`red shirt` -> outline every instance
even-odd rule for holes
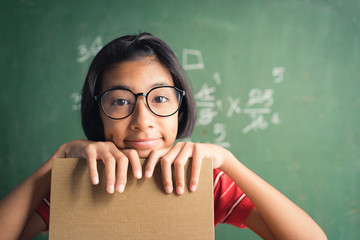
[[[234,182],[223,172],[217,169],[213,169],[214,205],[214,223],[215,227],[218,223],[225,223],[233,225],[242,228],[246,227],[243,222],[252,210],[254,206],[250,200]],[[39,205],[36,211],[43,219],[49,227],[50,200],[50,192],[47,195]]]

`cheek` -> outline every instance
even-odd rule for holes
[[[103,114],[101,116],[102,124],[103,122],[105,140],[114,142],[116,138],[119,138],[119,136],[123,136],[124,129],[123,129],[126,124],[120,124],[120,122],[119,121],[110,119]]]
[[[173,116],[169,117],[164,125],[166,127],[162,128],[164,129],[164,134],[166,137],[166,141],[169,146],[173,144],[176,139],[177,134],[178,130],[178,115],[176,114]]]
[[[111,127],[110,129],[109,125],[104,124],[104,132],[105,140],[107,141],[111,140],[112,136],[111,131]]]
[[[103,121],[104,132],[105,140],[107,141],[111,140],[112,136],[112,128],[113,128],[111,124],[108,123],[108,120],[103,120],[102,123]]]
[[[103,125],[104,133],[105,140],[109,140],[109,124],[108,120],[109,120],[103,113],[100,109],[99,111],[100,117]]]

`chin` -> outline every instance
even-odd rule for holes
[[[139,154],[139,158],[146,158],[144,159],[148,158],[151,152],[151,150],[137,150],[138,154]]]

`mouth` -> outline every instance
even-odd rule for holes
[[[163,138],[146,138],[142,139],[129,139],[125,140],[127,147],[139,150],[148,150],[155,149],[157,145],[158,146],[162,139]]]

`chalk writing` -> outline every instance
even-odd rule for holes
[[[241,131],[244,135],[252,131],[263,130],[269,127],[270,124],[281,124],[280,116],[278,112],[272,112],[272,107],[274,103],[274,89],[266,89],[254,88],[249,90],[248,99],[245,106],[241,106],[242,101],[240,96],[233,96],[229,95],[222,98],[218,98],[216,93],[218,88],[221,88],[223,83],[220,72],[216,71],[212,75],[213,82],[208,81],[202,84],[200,88],[194,95],[198,111],[197,125],[204,126],[213,124],[213,131],[212,133],[213,139],[206,139],[206,142],[211,142],[226,148],[228,148],[232,145],[226,140],[227,134],[225,123],[219,122],[219,117],[222,115],[229,119],[236,117],[247,116],[250,118],[250,123],[245,123]],[[190,49],[184,48],[182,52],[182,62],[184,70],[189,71],[203,71],[205,68],[202,52],[196,49]],[[89,46],[83,45],[78,46],[78,55],[77,62],[81,63],[87,60],[96,54],[102,47],[102,40],[101,36],[97,36]],[[286,68],[284,67],[273,67],[272,74],[274,83],[278,84],[284,81]],[[75,111],[80,110],[81,96],[79,92],[73,92],[70,96],[73,102],[71,107]],[[183,141],[192,141],[189,137]],[[204,129],[202,132],[205,137],[206,130]],[[239,121],[240,125],[245,121]]]
[[[199,92],[195,94],[195,96],[196,104],[199,110],[199,117],[197,121],[198,124],[203,125],[207,125],[211,123],[214,117],[218,115],[218,111],[216,110],[218,105],[215,96],[213,95],[216,91],[216,87],[209,87],[207,83],[203,84]]]
[[[280,124],[281,122],[281,120],[278,113],[276,112],[272,115],[271,120],[271,122],[274,124]]]
[[[213,75],[213,79],[214,78],[217,85],[221,85],[222,83],[221,76],[220,78],[220,73],[219,72],[215,72]]]
[[[283,81],[284,77],[285,69],[284,67],[274,67],[272,70],[272,74],[274,77],[274,81],[275,83],[279,83]]]
[[[241,112],[241,108],[238,106],[240,102],[240,99],[238,98],[228,97],[228,99],[230,106],[228,111],[226,115],[229,118],[231,118],[234,112],[235,113],[240,114]]]
[[[263,115],[251,115],[251,123],[245,127],[242,131],[245,134],[249,132],[251,130],[266,129],[268,126],[268,124],[264,119]]]
[[[71,99],[73,99],[72,109],[75,111],[80,110],[81,94],[80,96],[79,92],[73,92],[70,96]]]
[[[88,49],[86,45],[82,45],[78,46],[78,53],[79,57],[77,58],[77,62],[81,63],[87,60],[91,57],[96,55],[100,50],[102,47],[102,40],[101,36],[97,36],[93,42],[91,44],[89,48]]]
[[[204,63],[201,51],[193,49],[183,49],[183,66],[184,70],[188,70],[203,69],[204,67]],[[194,59],[195,57],[195,61],[190,61]]]
[[[194,95],[198,111],[197,125],[204,126],[213,124],[212,133],[213,139],[206,139],[206,142],[212,142],[228,149],[232,145],[226,140],[227,134],[225,123],[219,122],[219,116],[226,116],[227,120],[235,117],[248,116],[251,123],[239,120],[239,124],[245,124],[241,131],[244,135],[252,131],[263,130],[269,127],[270,124],[281,124],[280,116],[278,112],[272,112],[272,107],[274,103],[274,97],[275,93],[274,89],[266,89],[254,88],[249,90],[247,103],[241,105],[241,96],[233,96],[229,95],[222,98],[217,98],[217,89],[222,87],[223,81],[220,72],[216,71],[212,75],[213,82],[208,81],[202,84],[200,88]],[[205,68],[202,51],[195,49],[190,49],[184,48],[182,52],[182,64],[185,71],[203,71]],[[97,54],[102,47],[102,40],[101,36],[97,36],[92,43],[88,46],[82,44],[78,46],[78,55],[77,62],[82,63]],[[271,69],[274,83],[278,84],[284,81],[286,68],[284,67],[275,67]],[[73,102],[71,107],[75,111],[80,110],[81,96],[79,92],[73,92],[70,96]],[[192,141],[189,137],[183,141]],[[202,130],[204,137],[207,130]]]
[[[216,91],[216,87],[209,87],[207,83],[204,83],[201,88],[199,92],[195,94],[195,96],[196,104],[199,110],[199,117],[197,123],[201,125],[207,125],[211,123],[214,117],[218,115],[217,106],[219,105],[216,100],[215,96],[213,95]]]
[[[218,137],[214,139],[214,142],[219,145],[226,148],[228,148],[232,145],[230,143],[225,141],[226,135],[226,128],[225,124],[221,123],[218,123],[214,124],[214,134],[217,135],[218,135]]]
[[[204,126],[211,124],[213,124],[214,138],[213,142],[224,147],[229,147],[230,143],[225,140],[226,136],[226,129],[225,124],[218,122],[219,117],[223,115],[229,119],[238,116],[244,115],[250,117],[250,123],[246,123],[241,132],[245,135],[251,131],[263,130],[269,127],[270,123],[276,125],[281,123],[279,112],[272,112],[272,107],[274,103],[274,89],[264,89],[264,90],[257,88],[250,89],[248,96],[248,100],[245,105],[246,106],[241,107],[241,100],[240,96],[227,96],[224,98],[228,101],[223,102],[223,100],[218,99],[216,95],[217,88],[221,87],[223,82],[221,78],[220,72],[216,71],[212,76],[213,80],[215,81],[215,85],[210,82],[203,83],[198,91],[195,95],[196,104],[198,109],[198,114],[197,125]],[[188,49],[184,48],[182,61],[184,69],[188,71],[199,70],[204,70],[205,66],[201,51],[193,49]],[[277,84],[283,82],[284,80],[285,67],[274,67],[272,70],[273,81]],[[227,111],[223,114],[221,113],[225,110]],[[239,121],[239,123],[243,123],[245,121]]]
[[[272,112],[270,108],[274,102],[273,97],[274,90],[270,89],[267,89],[263,91],[259,89],[255,88],[257,89],[251,89],[249,93],[249,99],[246,105],[249,108],[244,109],[244,113],[249,115],[251,119],[251,123],[246,126],[242,131],[245,134],[249,132],[251,130],[266,129],[268,127],[268,123],[264,118],[264,114],[268,114]],[[257,106],[261,105],[261,107]]]
[[[255,104],[262,103],[264,103],[264,106],[268,106],[267,107],[272,105],[274,101],[273,100],[273,95],[274,91],[271,89],[267,89],[264,91],[256,88],[251,90],[250,91],[249,96],[249,100],[246,105],[247,106],[251,106]]]

